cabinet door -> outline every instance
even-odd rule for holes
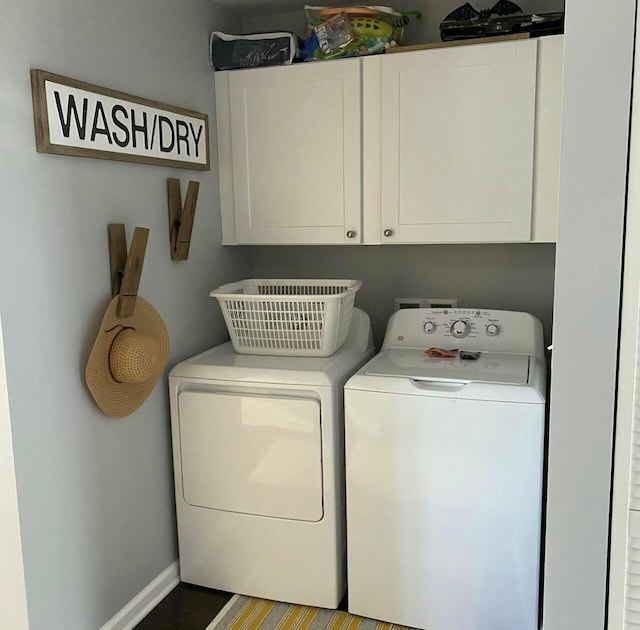
[[[236,236],[238,243],[360,243],[361,229],[360,63],[357,59],[327,63],[309,63],[285,67],[255,69],[232,72],[229,77],[229,94]]]
[[[521,241],[530,239],[531,221],[536,68],[536,41],[520,41],[455,47],[387,55],[381,59],[381,136],[382,242],[439,242]]]

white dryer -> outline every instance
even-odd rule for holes
[[[431,630],[537,630],[545,414],[545,364],[541,322],[526,313],[469,309],[414,309],[397,311],[390,320],[381,352],[348,381],[345,391],[349,611],[353,613],[398,624]],[[477,360],[426,357],[425,348],[432,347],[481,352]]]
[[[186,582],[236,593],[283,601],[330,608],[337,607],[345,591],[346,570],[343,387],[347,379],[373,355],[369,316],[354,308],[348,340],[335,354],[326,358],[310,358],[239,355],[229,342],[182,362],[171,371],[169,380],[181,579]]]

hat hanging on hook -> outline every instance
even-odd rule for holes
[[[114,224],[109,226],[109,233],[112,298],[103,317],[97,337],[90,354],[85,373],[86,383],[98,407],[107,415],[113,417],[124,417],[136,410],[148,397],[164,369],[169,351],[169,335],[165,324],[159,314],[151,304],[137,294],[149,230],[145,228],[136,228],[130,251],[127,256],[124,225]]]

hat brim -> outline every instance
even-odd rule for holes
[[[165,323],[152,305],[141,297],[137,297],[133,315],[125,318],[118,317],[116,313],[118,298],[117,295],[109,304],[104,315],[99,332],[89,357],[85,373],[86,383],[98,407],[108,416],[118,418],[127,416],[137,409],[150,395],[165,367],[169,352],[169,336]],[[111,373],[109,362],[110,349],[114,339],[120,331],[122,326],[134,329],[157,340],[159,351],[158,360],[152,373],[146,381],[138,383],[121,383],[115,380]]]

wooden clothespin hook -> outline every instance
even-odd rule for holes
[[[188,256],[200,182],[189,181],[184,207],[182,206],[180,184],[179,179],[169,178],[167,182],[169,221],[169,232],[171,255],[172,260],[187,260]]]
[[[109,224],[109,242],[112,297],[120,295],[116,312],[118,317],[129,317],[133,314],[140,281],[148,237],[150,229],[136,227],[129,252],[127,253],[125,226],[121,224]]]

